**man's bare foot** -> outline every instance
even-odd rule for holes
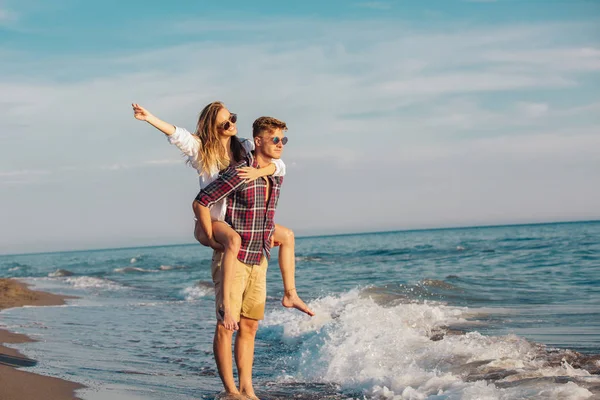
[[[252,392],[244,391],[246,392],[242,392],[242,396],[243,395],[245,400],[260,400],[252,390]]]
[[[297,293],[296,289],[289,289],[291,290],[286,290],[284,296],[282,300],[282,305],[287,308],[295,308],[309,315],[310,316],[314,316],[315,314],[300,298]]]
[[[246,400],[245,396],[238,392],[228,392],[224,391],[224,392],[219,393],[215,399],[222,400]]]

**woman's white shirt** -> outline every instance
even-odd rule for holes
[[[167,136],[168,141],[179,148],[184,155],[188,157],[192,167],[197,171],[199,178],[200,189],[204,188],[218,177],[220,171],[215,167],[208,173],[202,170],[202,161],[198,156],[202,144],[199,139],[184,128],[176,126],[173,134]],[[226,198],[215,204],[211,207],[210,213],[213,220],[223,221],[225,217],[226,207]],[[284,176],[286,171],[285,163],[279,159],[273,159],[272,161],[276,168],[274,176]],[[240,139],[242,146],[247,153],[254,150],[255,146],[253,140],[244,139]]]

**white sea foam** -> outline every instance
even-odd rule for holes
[[[189,267],[182,265],[177,265],[173,266],[169,265],[162,265],[158,268],[161,270],[165,271],[177,269],[185,269]]]
[[[18,266],[11,268],[7,271],[12,272],[19,270],[21,268]]]
[[[193,301],[205,297],[214,295],[214,290],[212,287],[203,285],[200,286],[196,285],[197,286],[188,287],[182,290],[184,296],[187,301]]]
[[[264,326],[283,326],[283,340],[296,341],[301,344],[301,355],[298,361],[299,380],[335,383],[352,390],[362,390],[367,396],[379,399],[512,399],[516,398],[543,399],[549,398],[579,400],[593,395],[587,389],[574,383],[557,383],[546,377],[569,376],[600,381],[598,377],[591,377],[587,371],[574,368],[567,363],[552,367],[540,354],[540,347],[514,335],[495,337],[472,332],[461,335],[447,335],[435,342],[429,338],[443,327],[458,324],[465,326],[465,316],[473,313],[468,309],[434,303],[379,305],[372,299],[361,295],[357,289],[337,296],[328,296],[310,303],[310,307],[317,313],[311,318],[286,310],[276,310],[267,315]],[[510,371],[505,378],[497,377],[495,381],[507,384],[497,386],[485,375],[498,371]],[[518,381],[528,378],[540,378],[527,385]]]
[[[116,282],[105,279],[94,277],[84,276],[79,277],[69,277],[64,280],[71,285],[76,288],[94,288],[111,290],[115,290],[124,289],[124,287]]]
[[[137,262],[137,260],[135,257],[130,259],[130,263],[133,264]]]
[[[157,270],[146,269],[139,267],[125,267],[121,268],[116,268],[112,271],[120,273],[135,272],[151,273],[160,272]]]

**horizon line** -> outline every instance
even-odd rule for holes
[[[367,234],[381,234],[405,232],[435,231],[450,230],[472,229],[474,228],[483,229],[507,227],[530,226],[561,224],[592,223],[600,223],[600,218],[596,219],[573,220],[563,221],[555,221],[539,222],[519,223],[493,224],[452,226],[446,227],[424,228],[401,229],[377,231],[370,231],[313,235],[297,236],[296,239],[301,239],[320,238],[342,236],[355,236]],[[0,254],[0,257],[8,256],[37,255],[63,253],[74,253],[81,252],[117,250],[140,249],[158,247],[172,247],[197,245],[196,241],[186,243],[177,243],[158,245],[149,245],[99,248],[83,249],[59,250]]]

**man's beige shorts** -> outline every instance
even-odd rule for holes
[[[259,264],[255,265],[243,263],[236,259],[235,266],[235,274],[230,293],[230,302],[231,312],[234,319],[239,322],[241,316],[251,319],[260,320],[264,319],[264,314],[266,299],[266,279],[268,264],[267,259],[263,256]],[[221,321],[223,317],[220,311],[222,312],[223,297],[222,282],[222,272],[221,265],[223,254],[216,251],[213,254],[211,270],[215,288],[217,320]]]

